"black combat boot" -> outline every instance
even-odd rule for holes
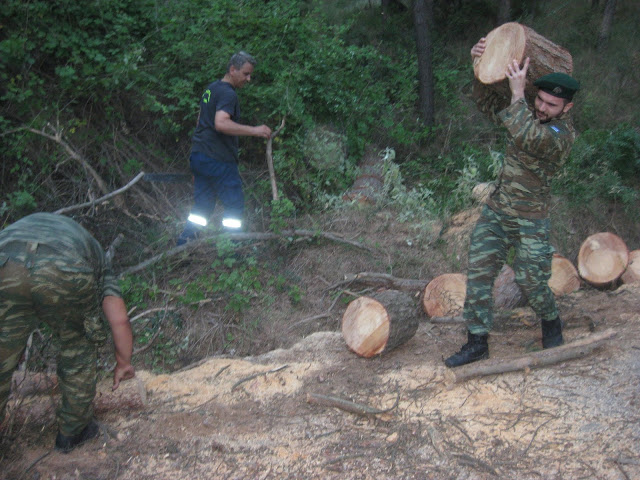
[[[92,419],[89,424],[79,433],[75,435],[69,435],[71,436],[64,435],[58,432],[55,443],[55,449],[60,451],[63,453],[68,453],[76,447],[91,439],[92,439],[98,436],[100,432],[99,425]]]
[[[542,344],[544,349],[560,346],[564,344],[562,333],[562,325],[561,321],[558,316],[555,320],[549,321],[541,321],[542,335]]]
[[[489,357],[488,340],[488,334],[484,335],[478,335],[468,332],[468,340],[466,344],[462,346],[461,350],[457,353],[451,356],[445,360],[445,365],[450,368],[457,367],[480,360],[485,359]]]

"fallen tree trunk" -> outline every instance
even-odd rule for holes
[[[372,251],[369,247],[354,241],[342,238],[336,234],[328,232],[322,232],[306,230],[284,230],[278,234],[269,232],[241,233],[221,233],[217,235],[206,236],[189,242],[185,244],[178,246],[154,256],[134,266],[127,268],[118,275],[120,277],[143,270],[163,259],[168,258],[183,252],[191,250],[198,246],[211,241],[215,241],[215,237],[224,236],[231,240],[242,241],[256,241],[282,239],[299,237],[306,238],[320,237],[333,241],[350,245],[365,250]]]
[[[398,290],[417,291],[421,291],[426,287],[429,282],[428,280],[409,279],[396,277],[388,274],[373,272],[362,272],[355,274],[349,274],[345,275],[345,279],[337,284],[332,286],[333,289],[345,284],[357,283],[366,285]]]
[[[359,174],[356,178],[352,187],[343,195],[343,199],[347,201],[357,200],[360,204],[374,204],[376,200],[381,194],[384,184],[384,163],[387,155],[381,155],[374,146],[369,146],[366,151],[363,159],[359,166]]]
[[[527,354],[522,356],[502,359],[493,359],[478,362],[447,371],[446,376],[446,382],[450,384],[459,383],[477,377],[511,372],[542,367],[551,365],[568,360],[584,357],[616,335],[614,329],[609,329],[604,332],[593,334],[568,344],[558,347]]]
[[[599,287],[607,287],[613,285],[626,270],[629,260],[629,252],[625,243],[621,238],[614,234],[609,232],[601,232],[590,236],[583,242],[579,251],[578,258],[578,270],[581,277],[590,284]]]
[[[405,293],[395,290],[387,290],[358,298],[349,303],[342,319],[342,334],[349,348],[358,355],[367,358],[389,351],[405,343],[415,335],[419,322],[418,308],[412,298]]]
[[[537,88],[533,86],[533,81],[538,78],[549,73],[556,72],[571,74],[573,66],[572,58],[570,52],[562,47],[555,44],[526,26],[515,22],[508,22],[491,31],[486,37],[486,47],[482,56],[475,58],[473,67],[475,76],[479,81],[479,88],[488,88],[495,91],[505,98],[511,97],[508,81],[506,74],[509,65],[514,59],[521,65],[526,57],[530,58],[525,95],[531,103],[537,93]]]

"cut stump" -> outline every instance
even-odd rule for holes
[[[556,72],[571,74],[573,67],[572,57],[569,51],[540,35],[527,26],[514,22],[508,22],[491,31],[486,37],[486,47],[482,56],[474,59],[474,74],[482,86],[492,89],[506,98],[511,97],[508,81],[506,74],[508,66],[515,58],[521,66],[527,56],[531,59],[527,76],[527,85],[525,89],[525,95],[530,102],[534,99],[537,93],[537,88],[533,86],[533,81],[538,78],[549,73]]]
[[[367,358],[383,353],[388,352],[410,340],[416,333],[419,322],[419,311],[412,297],[405,293],[397,290],[387,290],[358,298],[349,303],[342,319],[342,334],[349,348],[358,355]]]
[[[578,290],[582,284],[577,270],[571,261],[555,253],[552,260],[551,275],[548,284],[555,296],[561,296]]]
[[[621,277],[621,281],[626,284],[633,283],[640,283],[640,250],[635,250],[629,253],[629,262],[625,271]]]
[[[602,232],[589,236],[583,243],[579,251],[578,258],[578,270],[581,277],[590,284],[599,287],[606,287],[611,285],[618,280],[625,271],[629,261],[629,252],[625,243],[621,238],[614,234],[609,232]]]

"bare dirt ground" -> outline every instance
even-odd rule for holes
[[[450,386],[442,358],[456,351],[466,338],[461,324],[435,324],[425,316],[415,336],[403,346],[373,359],[362,359],[348,350],[339,331],[340,308],[335,307],[333,319],[301,323],[309,330],[298,334],[298,339],[266,353],[240,358],[219,354],[175,373],[158,375],[143,370],[120,392],[145,401],[120,402],[117,409],[109,399],[108,380],[100,385],[95,415],[105,427],[102,436],[66,455],[51,450],[56,434],[53,397],[43,394],[23,398],[12,413],[25,424],[17,437],[3,445],[0,477],[8,479],[347,479],[588,479],[624,480],[640,478],[640,284],[605,292],[588,287],[559,299],[567,343],[612,327],[617,335],[590,355],[543,368],[484,377]],[[407,241],[396,238],[383,245],[389,256],[366,253],[338,253],[343,247],[332,245],[296,254],[297,273],[321,277],[330,283],[346,274],[394,264],[396,277],[433,278],[441,268],[406,257]],[[527,308],[501,316],[490,339],[491,358],[521,355],[540,348],[540,330]],[[389,412],[364,416],[306,401],[310,393],[332,396]],[[304,315],[324,312],[331,301],[327,297],[295,315],[283,308],[283,321],[292,326]],[[307,295],[317,299],[326,284],[319,282]],[[262,333],[274,337],[292,330],[274,329]],[[422,259],[436,255],[426,248]]]

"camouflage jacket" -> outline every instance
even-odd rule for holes
[[[23,218],[12,224],[0,232],[0,254],[4,246],[13,242],[36,242],[40,245],[46,245],[60,257],[83,261],[93,269],[96,280],[100,286],[102,299],[106,296],[114,296],[121,297],[121,292],[117,280],[112,271],[111,265],[98,241],[83,227],[68,217],[49,213],[36,213]]]
[[[531,219],[539,219],[548,217],[550,198],[551,180],[567,159],[576,136],[572,123],[565,114],[541,125],[523,99],[498,111],[504,104],[503,99],[497,99],[489,93],[476,99],[479,109],[507,128],[508,142],[503,163],[496,182],[496,189],[486,203],[494,210],[512,216]]]

